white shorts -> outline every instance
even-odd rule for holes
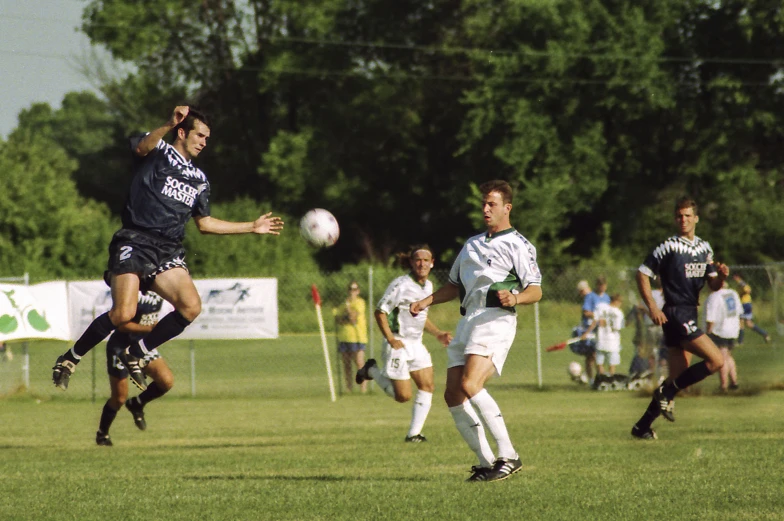
[[[497,308],[486,308],[462,318],[458,324],[452,341],[447,348],[448,368],[464,366],[466,362],[466,355],[478,355],[490,358],[498,375],[501,373],[510,348],[514,340],[517,326],[516,314]]]
[[[382,350],[384,363],[383,372],[387,377],[393,380],[410,380],[410,373],[433,366],[430,353],[421,341],[409,340],[397,337],[404,342],[405,348],[393,349],[386,340],[382,340]]]
[[[616,352],[602,351],[596,350],[596,361],[597,365],[603,365],[606,359],[610,366],[615,366],[620,365],[621,361],[620,352]]]

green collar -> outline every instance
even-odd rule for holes
[[[427,279],[422,283],[420,284],[414,275],[414,273],[413,272],[409,272],[408,276],[417,284],[421,287],[425,288],[424,287],[427,281]]]

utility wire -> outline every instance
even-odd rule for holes
[[[486,54],[511,56],[518,55],[547,58],[552,57],[614,61],[629,61],[648,60],[660,63],[701,63],[739,65],[760,65],[779,66],[784,64],[784,59],[711,57],[697,56],[689,57],[667,56],[653,56],[618,53],[579,53],[526,49],[515,50],[503,49],[491,49],[475,47],[429,46],[401,43],[356,41],[284,36],[260,36],[259,39],[277,43],[299,43],[315,45],[324,45],[387,50],[400,50],[447,54]],[[48,23],[60,23],[60,21],[52,18],[9,15],[0,15],[0,20],[7,19],[32,21]],[[110,23],[91,23],[90,27],[103,28],[122,28],[131,25],[126,22]]]

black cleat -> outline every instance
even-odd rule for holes
[[[118,357],[128,371],[131,382],[142,391],[146,390],[147,386],[145,376],[140,365],[140,359],[132,355],[127,350],[119,352]]]
[[[375,359],[370,358],[372,359],[368,359],[364,366],[357,371],[356,375],[355,380],[357,384],[361,384],[365,381],[374,379],[369,375],[369,370],[373,367],[377,366]]]
[[[408,436],[405,438],[405,442],[412,443],[418,443],[425,442],[428,440],[423,435],[419,434],[412,436]]]
[[[733,383],[729,385],[728,389],[732,391],[736,390],[739,388],[738,384],[734,383]]]
[[[67,390],[70,377],[74,372],[76,368],[76,364],[64,358],[64,356],[59,356],[53,369],[53,373],[52,378],[54,385],[64,391]]]
[[[664,418],[671,422],[675,422],[674,411],[674,400],[666,397],[663,390],[664,386],[663,384],[654,391],[654,400],[658,402],[661,413]]]
[[[514,459],[498,458],[493,467],[487,475],[486,480],[489,481],[499,481],[507,478],[522,468],[522,464],[519,458]]]
[[[109,434],[105,434],[100,431],[97,431],[96,436],[96,444],[100,446],[114,446],[110,438]]]
[[[644,431],[642,430],[635,424],[631,431],[631,435],[636,438],[646,440],[656,440],[657,436],[654,430],[650,428]]]
[[[465,481],[472,482],[487,481],[487,476],[492,470],[492,468],[483,467],[479,466],[472,466],[471,471],[471,476]]]
[[[145,419],[143,410],[143,406],[139,401],[137,396],[126,401],[125,406],[129,410],[133,417],[134,422],[136,426],[139,430],[146,430],[147,425]]]

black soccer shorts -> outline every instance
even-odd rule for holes
[[[109,254],[108,269],[103,278],[110,286],[110,274],[119,275],[127,273],[137,273],[140,277],[140,288],[142,292],[146,292],[157,275],[171,269],[178,267],[188,269],[184,259],[185,251],[181,242],[169,240],[136,230],[122,229],[115,233],[109,247]]]
[[[665,306],[662,310],[668,320],[662,327],[664,337],[665,345],[669,347],[680,347],[682,341],[691,341],[705,334],[698,326],[698,318],[697,308],[693,306]]]

